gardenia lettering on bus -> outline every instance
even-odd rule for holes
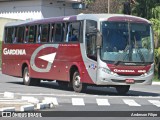
[[[136,71],[132,70],[124,70],[114,69],[114,72],[127,72],[134,73]]]
[[[6,55],[26,55],[26,53],[25,49],[10,49],[4,48],[3,50],[3,54]]]

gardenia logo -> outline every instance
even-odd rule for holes
[[[134,73],[136,71],[132,70],[122,70],[114,69],[114,72],[125,72]]]
[[[25,49],[10,49],[4,48],[3,50],[3,54],[6,55],[26,55],[26,53]]]

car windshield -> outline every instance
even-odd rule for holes
[[[103,42],[101,50],[101,59],[107,62],[113,63],[120,62],[129,62],[142,63],[153,62],[153,42],[152,29],[150,24],[122,22],[109,22],[105,21],[101,23],[101,28],[102,32]]]

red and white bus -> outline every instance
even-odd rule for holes
[[[126,15],[112,14],[79,14],[81,15],[72,16],[51,18],[29,21],[23,21],[14,23],[10,23],[5,26],[5,32],[2,51],[2,73],[5,74],[17,77],[22,77],[25,85],[36,85],[40,83],[40,80],[56,80],[59,85],[68,85],[73,87],[74,91],[79,92],[83,91],[87,85],[108,86],[115,87],[118,93],[123,94],[129,91],[130,85],[137,84],[142,84],[151,85],[154,72],[154,52],[153,33],[151,24],[148,20],[138,17]]]

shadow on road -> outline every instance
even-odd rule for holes
[[[122,96],[122,95],[120,95],[117,93],[115,88],[111,87],[94,87],[88,86],[86,92],[85,90],[84,94],[93,95],[109,96]],[[25,86],[28,87],[38,87],[50,89],[50,88],[52,89],[59,90],[63,91],[62,90],[66,91],[75,92],[71,90],[73,89],[66,87],[61,87],[55,82],[40,82],[42,83],[38,86]],[[158,95],[158,93],[150,92],[138,91],[134,90],[130,90],[126,95],[123,95],[124,96],[152,96],[157,97],[155,96],[160,96],[160,92]],[[9,83],[21,85],[23,85],[23,83],[21,82],[7,82]]]

